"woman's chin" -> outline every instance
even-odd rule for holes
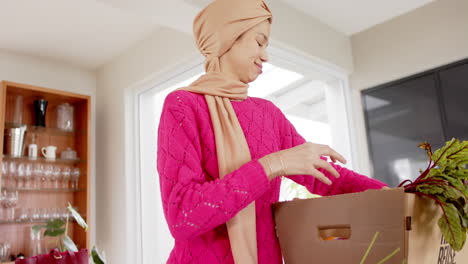
[[[249,77],[248,83],[250,83],[254,81],[258,78],[260,74],[254,74],[250,76]]]

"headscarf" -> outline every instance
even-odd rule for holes
[[[202,54],[206,57],[205,66],[206,73],[187,87],[180,89],[204,95],[209,109],[214,130],[220,178],[236,170],[246,163],[251,161],[251,157],[248,144],[230,100],[242,100],[247,98],[248,84],[232,79],[220,71],[219,58],[228,51],[242,34],[265,20],[272,20],[272,15],[264,0],[215,0],[200,12],[194,20],[193,30],[197,45]],[[238,264],[258,264],[257,248],[255,200],[226,223],[234,261]]]

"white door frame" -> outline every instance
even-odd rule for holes
[[[156,87],[168,86],[188,78],[188,73],[202,66],[204,62],[204,58],[199,54],[180,62],[152,75],[148,78],[137,83],[125,89],[125,158],[126,204],[128,211],[126,218],[126,223],[127,251],[133,254],[127,254],[126,263],[142,263],[143,259],[142,238],[142,220],[141,215],[142,211],[141,204],[141,172],[139,168],[140,152],[139,96],[147,91]],[[352,132],[356,128],[353,118],[353,111],[351,105],[351,93],[348,80],[348,73],[343,69],[337,66],[295,51],[294,52],[270,46],[269,51],[271,61],[276,65],[286,68],[290,67],[293,69],[299,67],[303,70],[308,68],[310,72],[319,72],[328,74],[342,81],[342,87],[344,94],[346,103],[345,107],[346,109],[351,146],[351,154],[354,161],[359,155],[356,145],[351,142],[357,142],[355,133]],[[359,170],[357,162],[353,169]]]

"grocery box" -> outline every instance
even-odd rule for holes
[[[283,253],[285,264],[360,264],[372,241],[375,241],[363,263],[374,264],[378,263],[393,264],[468,264],[468,250],[466,246],[460,252],[455,252],[444,239],[437,223],[442,213],[441,208],[431,199],[404,192],[403,188],[384,190],[368,190],[363,192],[292,201],[277,203],[274,208],[277,233]]]

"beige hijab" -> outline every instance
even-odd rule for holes
[[[220,71],[219,58],[231,48],[239,36],[258,24],[268,19],[271,21],[272,17],[271,12],[263,0],[215,0],[200,12],[194,20],[194,35],[199,49],[206,58],[205,65],[206,74],[203,75],[189,86],[181,89],[200,94],[204,94],[210,113],[215,136],[220,179],[232,172],[251,160],[249,148],[244,134],[230,100],[243,100],[247,98],[248,85],[240,81],[231,79]],[[227,222],[227,227],[234,261],[238,264],[254,264],[258,263],[257,251],[255,202],[254,201]]]

